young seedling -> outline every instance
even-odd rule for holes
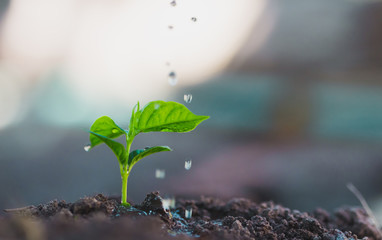
[[[130,151],[131,145],[134,139],[139,133],[156,132],[188,132],[194,130],[198,124],[210,117],[206,116],[195,115],[183,105],[175,102],[153,101],[140,110],[139,101],[133,109],[128,130],[125,130],[117,125],[110,117],[104,116],[97,119],[90,128],[90,145],[84,150],[88,150],[104,142],[112,150],[118,159],[122,181],[122,191],[121,204],[125,206],[131,206],[127,201],[127,188],[128,178],[133,166],[141,159],[154,153],[173,150],[167,146],[158,146]],[[112,140],[123,135],[126,137],[126,147],[122,144]]]

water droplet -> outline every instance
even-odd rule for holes
[[[187,103],[191,103],[192,99],[192,95],[190,94],[184,94],[184,101]]]
[[[184,166],[186,170],[190,170],[192,165],[192,159],[187,159],[185,162],[185,166]]]
[[[156,110],[160,108],[160,104],[154,104],[154,109]]]
[[[119,130],[117,129],[112,129],[112,133],[117,134],[115,133],[119,133]]]
[[[164,179],[166,174],[165,175],[165,170],[163,169],[156,169],[155,172],[155,177],[159,179]]]
[[[170,197],[162,199],[162,205],[165,210],[167,210],[174,209],[175,207],[175,198],[173,197]]]
[[[168,27],[170,30],[174,28],[172,25],[169,25]]]
[[[169,73],[168,77],[168,81],[171,86],[175,86],[177,83],[176,73],[173,71]]]
[[[176,199],[173,197],[172,196],[170,203],[170,208],[173,209],[175,208],[176,203]]]
[[[91,144],[88,144],[84,146],[84,149],[87,153],[91,148]]]
[[[171,6],[175,7],[177,4],[175,0],[174,0],[172,1],[171,1],[170,5],[171,3]]]
[[[186,208],[185,213],[185,217],[186,219],[190,219],[192,216],[192,207],[190,206]]]
[[[196,17],[192,17],[191,19],[194,23],[195,21],[196,23],[197,19]]]
[[[144,148],[146,150],[150,148],[151,147],[147,146]]]

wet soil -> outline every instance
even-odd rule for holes
[[[17,239],[37,240],[54,239],[65,239],[69,240],[86,239],[151,239],[155,240],[168,239],[254,239],[258,240],[269,239],[351,240],[362,239],[382,240],[380,233],[372,223],[363,209],[350,207],[338,209],[333,215],[322,209],[309,213],[289,209],[271,202],[267,202],[258,204],[247,199],[237,198],[227,202],[214,198],[202,197],[198,200],[192,200],[178,199],[174,208],[170,210],[164,210],[161,196],[157,191],[147,195],[146,199],[140,205],[134,205],[133,209],[125,208],[118,203],[119,199],[104,196],[100,194],[93,197],[86,197],[74,203],[54,200],[46,204],[15,209],[7,210],[5,215],[0,217],[0,239],[12,240]],[[185,214],[192,212],[192,217],[186,218]]]

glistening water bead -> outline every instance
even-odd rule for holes
[[[190,94],[184,94],[184,101],[187,103],[191,103],[192,99],[192,95]]]
[[[186,219],[190,219],[192,216],[192,207],[190,206],[186,208],[185,213],[185,217]]]
[[[155,172],[155,177],[159,179],[164,179],[165,177],[165,170],[163,169],[156,169]]]
[[[168,81],[171,86],[175,86],[177,84],[177,80],[176,73],[173,71],[169,73],[168,77]]]
[[[87,152],[90,150],[91,146],[89,143],[88,145],[86,145],[84,146],[84,150]]]
[[[174,209],[175,207],[175,201],[176,201],[174,197],[168,197],[170,198],[166,198],[162,199],[162,205],[165,210],[167,210]]]
[[[185,162],[185,166],[183,167],[187,170],[191,170],[190,169],[192,165],[192,160],[191,159],[187,159]]]

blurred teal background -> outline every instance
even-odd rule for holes
[[[129,181],[129,198],[139,203],[149,191],[160,190],[164,195],[238,197],[248,197],[257,201],[272,200],[291,208],[306,210],[322,207],[332,210],[343,205],[358,205],[357,199],[345,188],[348,182],[353,182],[365,196],[378,216],[382,219],[382,84],[382,2],[349,0],[329,1],[292,1],[212,0],[178,1],[175,7],[168,1],[121,0],[117,1],[11,0],[0,3],[0,209],[43,203],[55,198],[71,201],[100,192],[110,195],[120,195],[120,178],[116,158],[106,146],[100,146],[89,152],[82,150],[89,140],[85,130],[100,116],[107,115],[127,129],[131,109],[138,100],[143,104],[156,99],[182,102],[194,113],[212,116],[193,132],[185,134],[154,133],[138,135],[133,148],[157,145],[170,145],[175,151],[151,156],[137,164]],[[173,86],[167,82],[170,71],[176,72],[177,84]],[[155,178],[155,169],[166,169],[165,179]],[[184,161],[192,158],[192,170],[184,170]],[[184,103],[184,94],[193,94],[192,103]]]

